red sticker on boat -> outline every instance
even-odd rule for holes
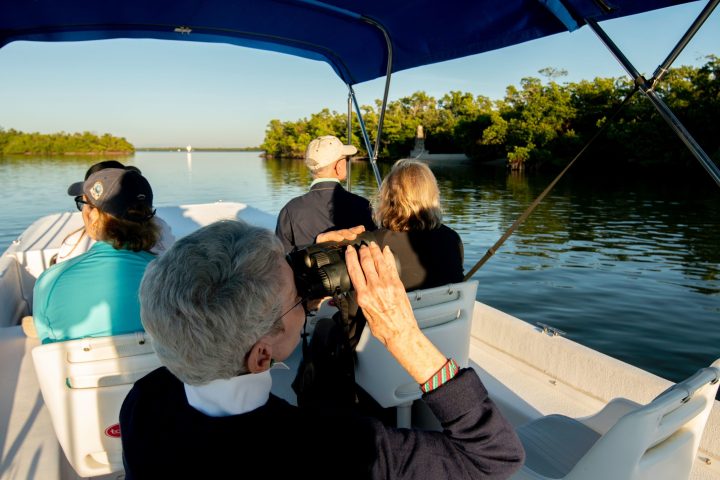
[[[110,437],[115,438],[120,438],[121,436],[120,429],[120,425],[118,424],[114,424],[109,427],[105,430],[105,434]]]

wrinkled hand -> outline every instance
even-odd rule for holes
[[[346,248],[346,264],[350,278],[357,294],[357,301],[363,312],[373,335],[385,345],[401,338],[411,332],[419,330],[409,301],[404,287],[397,272],[394,256],[387,245],[382,251],[375,242],[370,242],[370,247],[362,246],[359,250],[359,258],[355,248]]]
[[[330,241],[341,242],[347,240],[354,240],[358,234],[365,232],[365,228],[362,224],[354,227],[326,232],[320,234],[315,238],[315,243],[321,243]]]
[[[382,252],[376,242],[370,242],[370,246],[361,246],[358,253],[355,248],[347,248],[345,254],[346,263],[349,275],[357,294],[357,302],[362,309],[372,333],[386,348],[415,381],[421,384],[425,382],[446,363],[444,356],[419,329],[406,293],[397,271],[394,256],[387,245]]]

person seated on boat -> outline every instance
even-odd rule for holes
[[[149,265],[140,288],[142,320],[163,366],[137,381],[126,397],[119,414],[126,479],[179,477],[186,478],[226,478],[229,472],[254,471],[271,478],[389,478],[506,478],[522,466],[525,453],[511,425],[501,414],[473,369],[458,369],[455,362],[444,357],[419,329],[389,248],[381,251],[377,244],[347,249],[344,260],[371,330],[426,393],[422,397],[443,425],[443,431],[389,428],[376,419],[355,414],[352,408],[299,408],[271,393],[272,383],[271,368],[286,359],[297,348],[306,315],[304,308],[305,298],[300,298],[281,241],[270,231],[238,221],[223,221],[210,224],[177,241],[167,252]]]
[[[374,233],[378,245],[390,247],[400,266],[400,278],[407,291],[435,287],[464,281],[463,267],[464,249],[459,234],[442,223],[442,211],[439,190],[435,176],[426,164],[412,159],[397,160],[383,181],[374,199],[373,215],[378,228]],[[355,294],[351,291],[347,298],[346,322],[351,347],[355,348],[361,336],[365,321],[355,299]]]
[[[281,209],[277,220],[276,233],[282,242],[286,253],[302,248],[315,242],[316,236],[322,232],[362,225],[369,231],[375,229],[370,203],[367,199],[346,190],[341,183],[347,176],[347,164],[349,156],[357,153],[357,148],[352,145],[344,145],[337,137],[328,135],[312,139],[305,152],[305,163],[313,178],[309,192],[292,199]]]
[[[153,192],[149,182],[134,169],[106,168],[91,174],[87,180],[70,185],[68,193],[75,197],[76,206],[81,212],[87,235],[96,242],[86,253],[51,267],[38,277],[33,292],[33,320],[38,337],[45,343],[89,337],[110,336],[142,330],[138,293],[138,289],[147,264],[156,257],[150,251],[156,244],[160,236],[160,229],[154,219]]]
[[[400,277],[407,291],[435,287],[464,281],[463,267],[464,253],[463,243],[458,233],[442,223],[442,210],[436,177],[425,163],[410,159],[397,160],[383,181],[374,201],[373,216],[379,228],[374,232],[375,239],[382,246],[389,246],[400,264]],[[352,291],[347,297],[346,324],[353,349],[359,340],[365,323]],[[361,226],[357,225],[356,233],[361,232]]]
[[[423,289],[464,281],[463,268],[464,250],[462,241],[458,233],[442,223],[442,210],[437,180],[428,165],[419,161],[410,159],[397,160],[383,182],[374,200],[374,218],[379,228],[374,235],[381,246],[389,246],[399,262],[401,279],[407,290]]]
[[[50,260],[50,264],[53,265],[77,256],[88,251],[95,241],[86,234],[84,225],[69,234],[63,241],[58,251]],[[158,255],[164,252],[175,240],[170,227],[163,219],[156,215],[153,220],[160,226],[161,234],[160,239],[151,250],[151,252]],[[104,160],[93,165],[86,171],[85,178],[86,181],[93,173],[106,168],[116,168],[134,170],[141,174],[141,172],[136,166],[125,166],[121,162],[114,160]]]

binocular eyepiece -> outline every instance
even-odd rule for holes
[[[346,293],[352,290],[352,286],[344,259],[345,249],[350,246],[358,249],[363,245],[367,245],[376,238],[373,232],[363,232],[353,240],[338,242],[325,242],[311,245],[306,248],[289,253],[286,258],[293,271],[298,295],[305,299],[312,300]]]

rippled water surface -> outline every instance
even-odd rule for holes
[[[720,191],[699,168],[695,179],[677,184],[667,180],[563,179],[533,214],[474,277],[479,280],[478,299],[533,324],[539,321],[563,330],[570,339],[677,382],[720,356]],[[138,166],[153,184],[157,206],[225,200],[245,202],[276,215],[287,200],[306,191],[310,179],[301,161],[264,160],[255,153],[141,152],[120,161]],[[544,176],[515,176],[470,164],[433,162],[431,166],[439,181],[446,213],[444,222],[458,231],[465,242],[466,272],[477,262],[552,179]],[[75,208],[71,198],[66,195],[67,185],[82,178],[87,167],[98,159],[0,158],[0,198],[3,204],[0,225],[0,250],[4,250],[36,217]],[[352,163],[353,191],[370,197],[375,190],[374,177],[365,163]],[[383,174],[390,167],[381,164]]]

